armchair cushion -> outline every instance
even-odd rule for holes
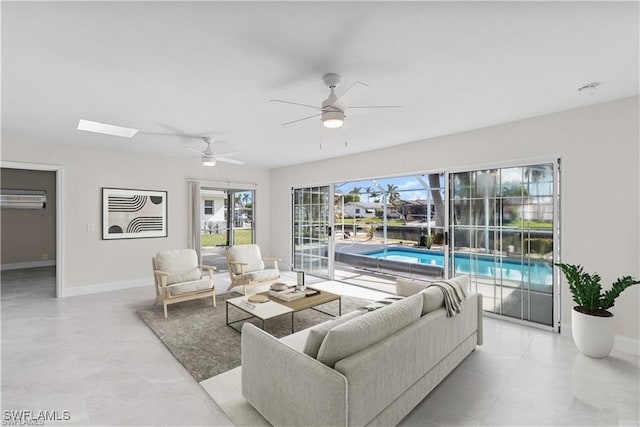
[[[200,269],[196,252],[191,249],[178,249],[176,250],[168,250],[158,252],[155,258],[155,265],[157,270],[168,272],[167,284],[187,282],[201,280],[202,274]]]
[[[246,275],[251,282],[262,282],[279,278],[280,276],[279,270],[275,269],[264,269],[266,270],[252,272]]]
[[[168,290],[171,296],[175,296],[193,293],[201,291],[207,291],[213,289],[212,283],[211,279],[207,278],[205,279],[182,283],[179,285],[168,287]]]
[[[227,249],[227,256],[230,261],[245,263],[244,270],[245,273],[263,270],[265,267],[261,254],[259,246],[255,244],[248,244],[244,245],[236,245],[232,246]],[[242,266],[236,264],[232,264],[233,274],[242,274]]]

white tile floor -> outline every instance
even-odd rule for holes
[[[3,410],[25,409],[70,410],[72,425],[232,425],[204,391],[135,314],[137,309],[151,304],[153,289],[142,288],[62,299],[54,299],[54,274],[51,268],[2,272],[1,300],[2,338],[2,382],[1,405]],[[455,370],[403,421],[403,425],[437,426],[446,425],[640,425],[640,361],[637,356],[616,352],[604,360],[589,359],[579,354],[570,340],[558,335],[485,317],[485,342]],[[340,291],[360,295],[359,288],[341,286]]]

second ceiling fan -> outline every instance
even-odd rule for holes
[[[240,160],[229,158],[238,154],[238,152],[216,153],[213,148],[212,145],[215,141],[213,137],[202,137],[203,140],[207,145],[204,151],[200,151],[195,149],[187,148],[192,151],[196,152],[202,155],[202,166],[215,166],[217,162],[221,162],[241,165],[245,163]]]
[[[329,97],[322,102],[321,106],[316,106],[297,102],[275,99],[269,101],[276,102],[300,106],[315,109],[318,113],[302,118],[282,123],[283,126],[296,123],[317,117],[320,117],[324,127],[331,128],[338,128],[343,125],[345,117],[345,113],[347,109],[379,109],[402,108],[401,106],[395,105],[373,106],[367,106],[347,105],[349,101],[368,88],[367,84],[357,81],[343,93],[339,96],[335,95],[335,90],[342,81],[342,77],[337,74],[330,73],[323,76],[323,82],[327,85],[330,90]]]
[[[138,134],[144,134],[157,136],[191,138],[195,138],[203,140],[207,147],[202,151],[191,148],[186,149],[196,152],[202,156],[202,166],[215,166],[216,162],[221,162],[242,165],[245,163],[240,160],[229,158],[239,154],[238,152],[216,153],[212,146],[216,140],[212,137],[208,136],[199,136],[176,133],[166,133],[142,132],[137,129],[123,127],[116,125],[80,119],[77,128],[79,130],[127,138],[131,138]]]

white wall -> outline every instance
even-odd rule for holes
[[[271,235],[279,238],[271,240],[271,253],[283,258],[283,265],[290,265],[290,217],[281,213],[289,211],[291,187],[363,178],[491,165],[543,157],[562,156],[562,258],[564,262],[583,264],[588,271],[598,271],[607,285],[621,275],[640,276],[639,217],[639,97],[632,97],[616,101],[447,136],[440,137],[369,152],[271,170],[270,174],[272,222]],[[616,315],[616,334],[636,340],[640,337],[640,285],[625,291],[612,310]],[[570,311],[573,304],[567,286],[562,284],[562,325],[570,324]],[[357,129],[351,129],[351,142],[357,144]],[[593,208],[592,200],[603,201],[598,209]]]
[[[63,165],[63,221],[64,287],[66,295],[78,293],[76,288],[93,285],[97,288],[124,287],[130,284],[152,283],[151,258],[158,250],[188,247],[188,178],[201,178],[201,167],[198,159],[158,157],[152,155],[72,146],[2,139],[2,160],[8,162],[20,162]],[[119,240],[101,240],[101,187],[131,188],[168,191],[168,237]],[[213,168],[204,168],[204,179],[222,181],[257,183],[256,241],[266,248],[269,241],[269,199],[268,170],[220,164]],[[87,224],[93,225],[93,231],[87,231]]]

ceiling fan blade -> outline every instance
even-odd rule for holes
[[[321,108],[320,107],[307,104],[300,103],[289,101],[273,99],[269,101],[272,102],[276,102],[294,105],[306,107],[315,109],[316,110],[321,110]]]
[[[376,109],[395,108],[403,108],[403,106],[396,105],[392,106],[391,105],[389,106],[350,106],[346,108],[351,109]]]
[[[334,104],[340,102],[344,103],[351,99],[351,100],[356,99],[370,87],[368,85],[362,82],[357,81],[337,98]]]
[[[234,164],[243,165],[244,163],[245,162],[240,160],[234,159],[230,159],[230,158],[214,156],[214,158],[216,161]]]
[[[323,114],[316,114],[314,115],[303,118],[283,123],[282,122],[282,126],[284,126],[299,122],[310,119],[312,118],[321,116]]]
[[[237,155],[241,153],[239,152],[225,152],[223,153],[214,153],[213,156],[217,158],[218,157],[232,157]]]
[[[207,154],[205,152],[188,147],[186,147],[186,149],[192,151],[201,155],[205,155],[206,156]]]

